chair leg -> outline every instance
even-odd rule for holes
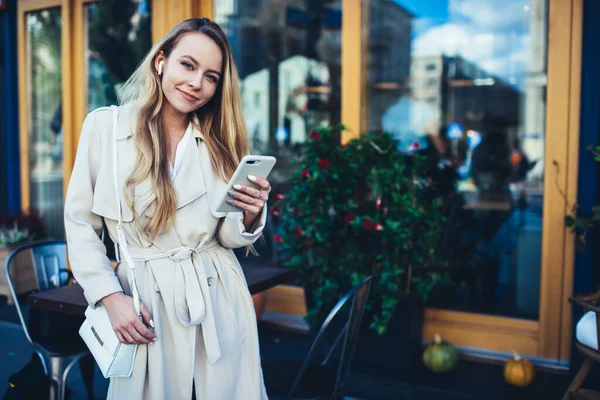
[[[572,381],[564,395],[562,400],[570,400],[570,393],[579,389],[579,388],[585,379],[593,365],[594,361],[588,358],[586,358],[578,372]]]
[[[66,393],[66,379],[70,370],[86,353],[68,357],[48,357],[46,360],[49,368],[48,375],[50,379],[50,393],[49,400],[64,400]]]
[[[67,377],[70,371],[75,365],[75,364],[83,358],[86,354],[85,353],[83,354],[79,354],[75,356],[71,357],[70,357],[66,360],[70,360],[65,368],[61,378],[61,382],[60,385],[61,389],[60,396],[60,400],[64,400],[66,395],[66,387],[67,389],[66,383]]]
[[[95,364],[94,360],[92,356],[86,356],[81,358],[79,362],[79,366],[83,381],[89,400],[93,400],[94,395],[93,394],[94,376],[95,368]]]

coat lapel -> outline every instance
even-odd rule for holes
[[[204,194],[208,195],[208,205],[213,216],[217,218],[224,218],[227,213],[215,211],[218,201],[226,194],[227,184],[217,176],[213,169],[210,159],[210,155],[202,134],[194,124],[193,131],[194,138],[186,152],[179,171],[173,183],[177,194],[177,209],[181,208],[189,204]],[[131,106],[120,107],[119,126],[117,137],[119,141],[119,181],[122,186],[131,173],[135,162],[137,151],[133,140],[125,140],[132,137],[135,121],[131,120],[132,113]],[[135,187],[133,196],[135,211],[140,216],[156,198],[150,176]]]
[[[212,215],[217,218],[222,218],[226,216],[227,213],[215,211],[219,200],[226,194],[227,184],[221,179],[217,175],[212,166],[208,149],[203,136],[198,130],[195,125],[193,133],[196,140],[197,147],[192,146],[194,151],[194,156],[189,158],[194,158],[194,161],[199,161],[200,168],[193,171],[196,175],[200,170],[203,177],[208,198],[207,202]],[[187,174],[181,174],[185,176]]]
[[[125,187],[125,182],[131,174],[135,165],[137,154],[137,150],[132,137],[135,129],[135,121],[132,117],[133,113],[133,107],[131,104],[120,107],[117,135],[118,143],[118,163],[119,187]],[[134,208],[138,216],[142,214],[153,201],[156,197],[153,188],[153,184],[150,176],[147,176],[143,181],[134,188],[133,197]],[[127,208],[123,202],[124,208]]]
[[[181,208],[189,204],[207,192],[201,159],[201,153],[198,146],[203,146],[203,143],[198,143],[199,139],[193,137],[185,153],[179,170],[174,181],[174,185],[177,195],[177,209]]]

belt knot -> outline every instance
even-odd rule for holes
[[[169,256],[170,259],[176,262],[179,262],[184,260],[189,259],[196,250],[196,249],[189,247],[181,247],[179,248],[174,250]]]

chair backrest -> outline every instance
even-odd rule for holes
[[[347,321],[325,360],[321,363],[326,364],[340,342],[342,342],[341,355],[337,369],[336,381],[333,390],[332,397],[339,396],[344,383],[349,373],[355,350],[358,340],[362,319],[370,291],[375,276],[369,276],[348,292],[331,310],[318,332],[289,392],[288,397],[292,398],[298,386],[302,379],[304,373],[310,364],[313,358],[320,341],[329,327],[332,321],[346,303],[351,302]]]
[[[19,277],[15,275],[23,276],[27,276],[36,281],[26,285],[29,292],[38,291],[43,291],[65,285],[73,275],[67,269],[66,241],[45,241],[28,244],[18,247],[11,252],[6,261],[5,268],[5,272],[10,291],[16,307],[18,315],[28,341],[35,346],[30,335],[21,305],[19,301],[19,295],[23,294],[17,285]],[[30,257],[30,262],[19,262],[24,260],[23,256]]]

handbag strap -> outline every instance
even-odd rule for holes
[[[129,252],[125,233],[122,227],[122,206],[118,180],[118,155],[117,136],[118,108],[114,104],[111,108],[113,112],[113,127],[112,131],[113,151],[113,179],[115,187],[118,214],[117,233],[116,254],[120,261],[121,252],[129,268],[128,272],[129,282],[132,292],[135,310],[138,316],[141,316],[140,305],[140,299],[134,273],[135,265]]]

